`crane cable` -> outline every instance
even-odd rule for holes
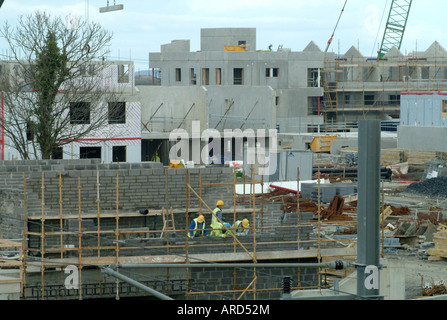
[[[386,10],[388,6],[388,0],[386,0],[386,1],[382,15],[380,22],[379,27],[377,31],[377,32],[373,47],[371,54],[371,56],[373,56],[375,45],[376,47],[377,40],[383,20]],[[379,51],[379,48],[378,49]]]
[[[325,52],[327,52],[331,43],[337,27],[341,17],[344,11],[345,5],[346,7],[347,0],[345,0],[345,2],[338,18],[337,22],[335,26],[332,34],[329,40],[328,41],[327,46],[325,50]]]

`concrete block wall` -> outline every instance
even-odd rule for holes
[[[43,203],[46,216],[52,215],[59,216],[60,205],[59,200],[59,173],[62,181],[62,199],[63,215],[77,216],[79,208],[78,194],[80,181],[81,189],[81,214],[97,212],[97,180],[99,178],[100,212],[116,213],[117,173],[118,177],[119,212],[130,212],[137,213],[141,208],[158,209],[168,207],[185,209],[187,200],[187,176],[195,191],[200,195],[199,186],[201,180],[202,186],[201,196],[210,208],[214,210],[216,199],[224,200],[225,204],[223,219],[232,224],[234,220],[233,213],[233,169],[226,167],[209,167],[188,169],[168,169],[159,163],[138,163],[102,164],[97,160],[35,160],[31,161],[3,161],[0,165],[0,188],[2,180],[9,196],[3,196],[4,202],[16,219],[10,219],[8,238],[21,238],[23,231],[23,199],[24,179],[26,175],[27,217],[40,217],[42,213],[42,189],[44,193]],[[297,217],[282,212],[278,203],[263,203],[263,216],[258,212],[256,216],[257,242],[281,241],[286,242],[278,249],[297,246],[286,244],[297,240]],[[134,228],[148,228],[152,230],[161,230],[163,225],[162,217],[147,217],[141,216],[119,219],[119,230]],[[190,213],[187,219],[186,212],[175,213],[175,230],[184,230],[171,235],[170,242],[185,242],[186,231],[191,220],[197,216],[197,212]],[[81,231],[94,231],[98,228],[96,219],[83,219],[81,223]],[[101,230],[115,230],[117,221],[113,218],[103,218],[100,223]],[[63,225],[64,230],[76,233],[78,229],[78,219],[65,219]],[[248,218],[252,225],[253,218],[250,204],[237,204],[247,210],[243,213],[238,213],[236,219]],[[45,247],[60,247],[60,236],[48,236],[45,240]],[[47,219],[45,225],[45,231],[59,231],[59,220]],[[121,234],[119,240],[154,238],[151,234],[136,234],[131,235]],[[29,231],[40,232],[39,220],[32,220],[28,225]],[[190,207],[198,209],[200,200],[190,191]],[[300,226],[300,239],[306,240],[311,230]],[[202,204],[202,209],[207,222],[211,223],[211,212]],[[64,243],[77,242],[77,234],[64,237]],[[38,248],[41,239],[30,237],[30,246]],[[95,243],[92,236],[83,236],[82,240],[87,245]],[[217,239],[222,242],[232,242],[232,239]],[[211,183],[228,183],[230,184],[208,185]],[[113,233],[110,237],[112,242],[116,240]],[[261,205],[257,202],[256,209],[260,209]],[[2,230],[9,224],[3,223]],[[16,201],[10,201],[9,197],[13,197]],[[268,229],[274,226],[279,228]],[[207,239],[212,242],[216,239]]]
[[[205,300],[209,299],[213,300],[230,299],[234,298],[231,293],[211,293],[214,291],[230,291],[236,289],[241,290],[235,294],[237,299],[243,290],[254,280],[254,273],[252,268],[208,268],[198,267],[196,268],[190,268],[191,277],[194,281],[194,292],[204,292],[198,295],[190,295],[189,300]],[[280,299],[282,295],[282,281],[285,276],[291,277],[292,281],[292,287],[301,286],[314,286],[318,285],[318,272],[317,268],[310,267],[292,268],[285,268],[279,267],[275,268],[267,267],[256,267],[256,274],[257,277],[256,284],[257,293],[256,294],[256,300],[267,300]],[[240,300],[251,300],[255,297],[252,292],[247,292]],[[302,259],[300,260],[295,260],[292,262],[316,262],[315,259]],[[279,261],[267,261],[271,264]],[[267,289],[279,289],[277,290],[265,290]]]
[[[167,273],[167,268],[128,268],[119,270],[124,274],[132,275],[132,279],[152,288],[175,299],[186,299],[186,288],[194,294],[188,296],[187,300],[236,300],[254,279],[254,273],[253,268],[243,267],[227,268],[206,268],[198,266],[193,268],[169,268],[169,281],[166,281]],[[282,281],[285,276],[291,277],[293,289],[298,286],[307,287],[316,286],[318,282],[318,269],[313,267],[288,268],[278,267],[256,267],[256,300],[269,300],[282,299]],[[98,298],[99,294],[104,298],[116,298],[116,279],[100,273],[100,281],[98,285],[98,271],[94,269],[82,269],[82,299]],[[64,283],[66,275],[62,270],[57,269],[45,271],[45,300],[79,299],[79,290],[66,289]],[[27,285],[25,289],[25,295],[28,300],[40,299],[41,289],[41,275],[40,271],[27,273]],[[126,283],[120,282],[119,297],[143,297],[149,295],[140,290],[130,289]],[[288,262],[315,263],[317,259],[295,259]],[[254,300],[254,294],[248,290],[240,300]],[[281,261],[270,260],[265,262],[281,264]],[[212,291],[221,291],[216,294]],[[238,290],[233,294],[232,290]]]
[[[79,190],[81,190],[81,215],[88,213],[97,213],[97,185],[99,179],[100,211],[115,214],[117,199],[116,194],[118,189],[119,212],[138,213],[140,209],[180,208],[185,209],[187,200],[187,176],[192,187],[200,195],[199,186],[201,180],[203,185],[201,195],[210,207],[214,208],[216,199],[223,199],[228,205],[233,198],[233,185],[206,186],[210,183],[233,182],[233,169],[226,167],[217,167],[185,169],[168,169],[159,163],[117,164],[79,163],[74,164],[60,162],[56,168],[41,163],[39,170],[34,170],[33,166],[28,167],[31,171],[27,178],[28,189],[27,194],[38,195],[34,206],[28,209],[28,215],[39,218],[42,213],[42,180],[44,187],[43,197],[45,206],[45,215],[58,217],[60,208],[60,194],[59,179],[61,174],[62,188],[62,198],[63,216],[70,215],[77,217],[79,212]],[[144,228],[148,225],[154,230],[161,230],[163,226],[163,220],[161,216],[151,217],[142,215],[128,218],[120,217],[119,222],[120,230],[132,228]],[[191,219],[196,218],[194,213],[186,223],[185,213],[175,213],[176,229],[185,230]],[[97,230],[98,219],[81,219],[81,231],[92,231]],[[78,232],[80,222],[76,219],[64,219],[63,225],[64,231]],[[116,218],[103,218],[100,223],[101,230],[116,230]],[[45,248],[60,248],[60,236],[47,236],[45,240]],[[59,220],[53,220],[48,219],[45,223],[45,230],[54,228],[59,231]],[[190,207],[199,208],[199,199],[190,191]],[[82,246],[94,244],[93,236],[86,236],[82,235]],[[78,235],[64,236],[64,243],[78,243]],[[36,236],[30,236],[30,242],[31,246],[38,246],[41,240]],[[115,242],[115,236],[101,235],[102,242]],[[33,220],[37,223],[29,227],[30,231],[40,232],[38,220]],[[147,234],[132,234],[136,238],[152,237]],[[209,215],[209,224],[212,219],[208,209],[203,206],[204,213]],[[128,240],[129,235],[120,234],[120,240]],[[39,171],[42,166],[49,171]]]
[[[23,228],[24,224],[23,219],[23,210],[19,209],[23,207],[23,191],[15,189],[8,189],[0,186],[0,239],[14,240],[16,241],[23,238]]]
[[[233,238],[202,238],[191,240],[186,237],[186,231],[190,221],[198,215],[196,210],[187,215],[185,209],[187,198],[187,176],[195,191],[199,194],[200,179],[202,183],[202,197],[210,208],[214,209],[216,200],[220,199],[225,202],[223,219],[233,223],[233,169],[225,167],[211,167],[188,169],[168,169],[157,163],[125,164],[103,164],[89,160],[51,160],[26,162],[17,161],[5,162],[0,165],[0,193],[2,201],[0,207],[13,217],[9,226],[1,221],[2,238],[21,238],[23,233],[24,189],[24,175],[26,175],[27,215],[35,218],[28,221],[28,231],[41,233],[40,217],[43,203],[46,216],[59,216],[59,172],[62,176],[63,214],[77,217],[79,208],[78,197],[78,178],[81,183],[81,222],[77,218],[63,220],[63,230],[73,232],[64,236],[63,243],[72,245],[74,250],[65,252],[64,257],[77,257],[79,222],[82,232],[98,230],[98,219],[86,217],[87,213],[97,213],[97,174],[100,182],[100,212],[116,213],[116,172],[119,179],[119,212],[129,212],[138,213],[141,208],[159,209],[167,206],[182,210],[174,214],[176,232],[165,233],[163,237],[142,231],[162,230],[163,220],[161,216],[139,215],[119,218],[119,256],[159,255],[172,254],[185,255],[188,244],[188,254],[201,253],[223,253],[244,252],[243,248],[236,244]],[[283,213],[280,203],[263,203],[263,213],[256,211],[256,252],[285,250],[306,249],[309,245],[297,245],[297,239],[308,240],[312,227],[297,227],[298,216],[294,213]],[[295,270],[281,269],[264,270],[269,276],[258,275],[257,289],[280,287],[282,278],[285,274],[297,280],[313,282],[316,273],[311,269],[298,275]],[[193,268],[190,280],[200,287],[209,284],[204,279],[218,279],[212,290],[232,290],[234,285],[225,274],[233,274],[233,270],[202,270]],[[113,232],[101,235],[100,244],[112,248],[101,250],[101,256],[116,256],[116,219],[112,217],[100,219],[100,229]],[[81,239],[82,248],[95,247],[99,244],[96,233],[83,233]],[[237,204],[237,208],[245,208],[237,215],[237,219],[248,218],[253,226],[253,213],[251,204]],[[60,235],[46,235],[44,245],[46,249],[60,248]],[[253,272],[237,272],[237,282],[242,288],[253,280]],[[44,225],[45,232],[60,231],[60,220],[47,218]],[[253,231],[247,235],[237,237],[248,251],[253,251]],[[278,298],[281,292],[258,292],[258,299]],[[37,249],[42,245],[39,236],[29,236],[29,247]],[[199,208],[199,202],[196,196],[190,192],[190,208]],[[82,257],[97,256],[97,248],[82,251]],[[300,213],[300,222],[308,222],[312,217],[312,213]],[[212,215],[206,207],[201,206],[206,219],[210,224]],[[46,251],[45,257],[60,257],[60,251]],[[42,171],[44,179],[44,197],[42,203]],[[142,232],[126,234],[125,230],[137,230]],[[209,186],[208,183],[231,183]],[[199,290],[209,290],[205,286]],[[257,210],[262,207],[256,203]],[[210,295],[211,300],[217,298]],[[166,183],[168,192],[166,197]]]
[[[87,165],[83,168],[79,165],[74,167],[66,166],[60,172],[62,176],[62,199],[64,212],[70,211],[76,213],[79,208],[79,188],[81,193],[81,212],[97,211],[98,180],[99,182],[99,197],[101,210],[115,211],[118,200],[120,211],[135,212],[142,208],[157,209],[164,207],[186,208],[187,182],[187,170],[190,174],[190,185],[199,193],[199,181],[201,172],[203,184],[212,183],[233,182],[232,168],[218,167],[186,169],[171,169],[163,168],[161,163],[148,163],[131,164],[125,163],[121,164],[99,165],[95,166]],[[59,172],[54,170],[44,173],[44,197],[46,207],[50,210],[59,210]],[[203,186],[202,191],[203,199],[214,206],[217,197],[228,201],[232,200],[232,186]],[[30,189],[42,198],[42,172],[31,172],[29,179]],[[190,207],[198,207],[199,201],[191,191],[191,198]],[[231,194],[227,193],[231,188]],[[118,199],[116,193],[118,189]]]

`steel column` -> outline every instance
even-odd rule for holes
[[[380,223],[379,219],[380,213],[380,120],[359,120],[358,150],[359,160],[358,165],[358,214],[357,237],[357,294],[363,298],[375,298],[379,297],[379,289],[373,288],[365,282],[367,280],[366,269],[369,265],[368,273],[372,265],[377,267],[377,275],[379,268],[379,257]]]

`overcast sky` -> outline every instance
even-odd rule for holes
[[[0,25],[6,20],[13,26],[19,15],[29,14],[37,10],[45,11],[55,15],[64,17],[71,14],[97,22],[113,33],[114,39],[111,48],[110,59],[130,59],[134,60],[138,70],[148,69],[148,52],[160,52],[160,45],[169,43],[173,40],[185,39],[191,41],[191,51],[200,50],[200,28],[243,27],[257,28],[257,50],[266,49],[270,43],[276,48],[280,45],[293,51],[302,51],[310,41],[313,41],[324,51],[346,0],[180,0],[109,0],[109,5],[123,4],[125,10],[99,14],[99,8],[107,6],[107,0],[5,0],[0,10]],[[347,0],[346,6],[341,18],[329,51],[343,54],[352,46],[358,47],[364,56],[376,55],[392,0]],[[435,40],[447,49],[447,39],[444,32],[447,22],[446,16],[447,0],[415,0],[412,5],[401,49],[403,53],[414,51],[425,51]],[[4,41],[0,39],[0,53],[5,54],[7,47]]]

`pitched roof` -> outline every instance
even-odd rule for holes
[[[436,40],[422,55],[422,56],[427,57],[447,57],[447,52]]]
[[[351,46],[351,47],[343,56],[343,58],[350,58],[355,57],[353,58],[363,57],[363,56],[358,50],[355,46]]]
[[[384,56],[386,58],[398,57],[402,57],[404,56],[401,52],[397,47],[393,46],[388,51]]]
[[[311,41],[303,50],[303,52],[313,52],[317,51],[318,52],[322,52],[322,50],[318,47],[320,46],[316,45],[314,41]]]

